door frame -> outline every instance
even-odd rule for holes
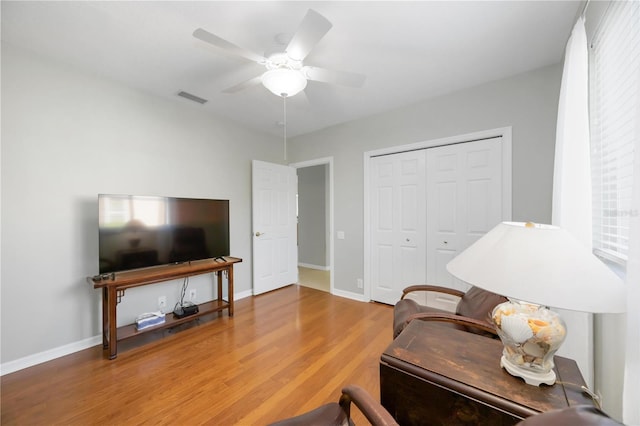
[[[334,294],[335,289],[334,286],[334,207],[334,180],[333,157],[325,157],[316,159],[293,163],[288,165],[296,169],[320,165],[327,165],[328,171],[328,188],[324,189],[329,191],[328,198],[328,205],[329,223],[328,227],[329,239],[328,243],[329,253],[330,294]]]
[[[364,300],[371,301],[371,278],[370,274],[371,260],[371,242],[370,235],[371,229],[370,216],[370,169],[369,164],[372,157],[395,154],[414,150],[418,150],[462,143],[498,137],[502,138],[502,185],[503,203],[502,216],[504,221],[510,221],[512,217],[512,127],[509,126],[448,137],[395,146],[364,152],[363,156],[364,186],[363,220],[364,252]]]

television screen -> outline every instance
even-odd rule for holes
[[[229,218],[229,200],[220,200],[122,195],[108,195],[100,194],[98,198],[99,212],[99,274],[109,273],[160,265],[178,263],[230,255]]]

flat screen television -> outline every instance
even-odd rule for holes
[[[99,274],[124,271],[155,266],[187,262],[230,255],[229,212],[229,200],[223,200],[125,195],[110,195],[100,194],[98,198],[99,212]]]

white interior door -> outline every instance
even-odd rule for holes
[[[503,220],[502,171],[502,154],[501,137],[427,149],[427,168],[427,282],[466,291],[469,286],[450,275],[446,270],[446,264],[458,254]],[[447,309],[455,305],[457,299],[438,296],[439,300],[429,299],[437,295],[429,295],[428,301],[429,305]]]
[[[253,232],[253,294],[256,295],[298,282],[297,260],[296,227],[296,205],[297,177],[295,169],[291,167],[254,160],[252,164],[252,210]]]
[[[423,283],[425,279],[424,261],[425,257],[425,151],[421,150],[371,158],[370,178],[371,200],[370,222],[371,226],[371,299],[385,303],[394,304],[399,300],[403,289],[409,285]]]

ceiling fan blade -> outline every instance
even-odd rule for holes
[[[222,91],[224,93],[234,93],[245,89],[253,86],[261,84],[262,80],[262,75],[253,78],[242,82],[238,84],[228,88]]]
[[[256,62],[262,64],[266,63],[266,58],[260,55],[235,45],[234,44],[215,35],[201,28],[198,28],[193,32],[193,36],[198,39],[224,50],[230,53]]]
[[[286,51],[287,55],[292,59],[301,61],[308,55],[311,50],[323,37],[331,28],[332,24],[323,16],[309,8],[298,29],[287,46]]]
[[[322,82],[344,86],[357,88],[362,87],[366,78],[365,76],[361,74],[342,71],[334,71],[312,66],[306,66],[302,68],[304,73],[309,80]]]

